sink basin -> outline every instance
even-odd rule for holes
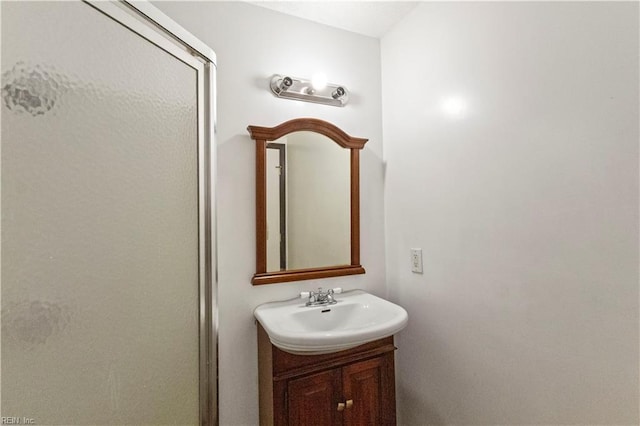
[[[265,303],[255,309],[254,314],[267,333],[272,344],[285,351],[293,354],[310,355],[338,352],[372,341],[392,335],[405,328],[408,320],[408,314],[402,307],[361,290],[355,290],[335,295],[337,305],[305,307],[305,300],[299,299],[290,301]]]

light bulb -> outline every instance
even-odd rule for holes
[[[326,87],[327,83],[327,79],[325,74],[321,73],[317,73],[312,76],[311,83],[314,89],[318,91],[322,90]]]

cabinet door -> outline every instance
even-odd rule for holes
[[[393,353],[343,367],[342,372],[345,401],[352,401],[344,411],[344,422],[345,426],[384,425],[396,425],[395,410],[395,389],[393,365]]]
[[[288,424],[292,426],[315,425],[342,425],[342,413],[337,411],[337,406],[341,396],[341,369],[331,370],[289,381],[287,390],[288,418]]]

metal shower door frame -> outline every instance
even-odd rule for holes
[[[199,425],[214,425],[219,424],[218,411],[217,355],[217,280],[215,208],[215,129],[216,105],[215,100],[216,66],[216,57],[214,51],[147,1],[120,1],[84,0],[84,2],[197,71],[198,159],[198,187],[199,291]]]

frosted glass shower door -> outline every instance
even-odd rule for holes
[[[202,108],[203,63],[172,43],[159,45],[149,29],[139,34],[99,8],[83,2],[2,2],[1,243],[1,416],[31,419],[34,424],[89,425],[198,424],[201,413],[202,383],[203,253],[203,137]],[[130,21],[143,22],[125,6],[107,5]]]

